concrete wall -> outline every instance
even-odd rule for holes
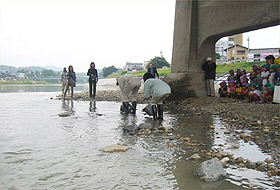
[[[202,65],[207,57],[210,56],[214,57],[215,53],[215,44],[221,37],[228,36],[279,24],[279,0],[254,0],[239,1],[223,0],[176,0],[175,24],[174,28],[173,51],[172,58],[171,73],[166,77],[166,81],[171,85],[172,91],[172,98],[177,99],[198,96],[206,96],[204,77],[204,73],[201,68]]]

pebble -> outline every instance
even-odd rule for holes
[[[201,156],[197,153],[193,154],[190,158],[189,156],[189,159],[194,160],[200,160],[201,158]]]
[[[220,159],[220,163],[223,165],[227,163],[230,159],[228,157],[224,157],[221,161]]]
[[[128,147],[120,145],[114,145],[116,144],[108,146],[104,148],[103,147],[103,152],[111,153],[118,152],[124,152],[128,150]]]

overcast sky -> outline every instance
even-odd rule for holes
[[[73,65],[75,71],[82,72],[86,72],[89,67],[90,62],[94,61],[98,69],[114,65],[119,68],[123,67],[127,61],[136,62],[142,62],[147,61],[156,56],[160,56],[160,50],[169,63],[171,62],[173,39],[175,4],[175,0],[67,0],[1,0],[1,26],[0,30],[1,34],[1,65],[8,65],[17,67],[22,66],[54,66],[61,67]],[[280,47],[280,26],[277,26],[244,34],[245,47],[247,44],[247,36],[250,35],[250,48],[276,47]]]

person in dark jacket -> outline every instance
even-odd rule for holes
[[[95,68],[95,63],[93,62],[91,62],[90,67],[88,70],[87,74],[89,77],[89,90],[90,98],[95,98],[96,92],[96,84],[98,81],[98,73],[96,69]]]
[[[64,94],[64,98],[66,95],[67,91],[69,87],[70,85],[71,87],[71,98],[73,98],[73,94],[74,88],[76,85],[76,75],[73,69],[73,67],[71,64],[68,68],[67,77],[68,82],[67,83]]]
[[[153,67],[153,63],[150,63],[150,67],[148,69],[148,73],[151,73],[153,76],[154,79],[156,76],[159,78],[159,75],[156,68]]]
[[[211,57],[208,57],[206,61],[203,65],[202,68],[205,72],[205,78],[207,90],[207,95],[213,97],[215,96],[214,83],[214,82],[216,75],[216,64],[212,59]]]

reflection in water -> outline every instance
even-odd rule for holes
[[[89,104],[89,111],[91,112],[95,112],[96,110],[96,102],[94,101],[90,101]]]
[[[61,106],[62,110],[63,110],[72,114],[74,114],[75,113],[73,100],[72,99],[70,100],[64,100],[63,98]]]

